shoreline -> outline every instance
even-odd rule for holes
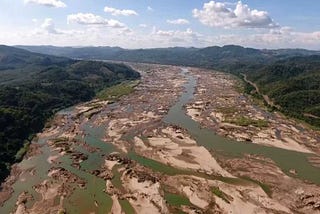
[[[280,114],[269,112],[253,104],[251,100],[242,93],[238,92],[235,87],[238,87],[239,81],[233,76],[221,72],[213,71],[203,71],[201,76],[197,71],[202,69],[193,69],[196,76],[197,74],[200,82],[196,90],[194,101],[186,106],[186,112],[192,119],[213,130],[218,134],[237,141],[253,143],[306,153],[320,155],[320,146],[316,138],[320,133],[314,130],[304,127],[303,136],[301,131],[295,127],[302,125],[295,121],[288,119]],[[211,95],[205,92],[212,91]],[[220,98],[219,94],[225,94]],[[307,140],[311,144],[305,144]],[[210,102],[203,101],[210,100]]]

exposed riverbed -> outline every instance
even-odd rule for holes
[[[188,81],[184,86],[186,91],[182,95],[179,100],[170,110],[163,120],[167,123],[173,124],[188,130],[189,134],[196,140],[198,144],[207,148],[230,155],[237,156],[247,154],[260,155],[273,160],[284,172],[289,173],[289,169],[295,169],[297,172],[297,177],[301,178],[320,185],[320,169],[311,165],[307,158],[315,156],[307,153],[291,151],[283,149],[254,144],[246,142],[237,142],[218,135],[211,130],[205,128],[185,114],[184,107],[192,99],[195,92],[196,80],[194,76],[188,74],[185,69],[184,73],[187,75]]]
[[[261,157],[271,160],[268,162],[262,159],[256,162],[271,168],[269,172],[278,173],[303,188],[304,193],[313,187],[320,188],[320,168],[313,165],[307,160],[318,155],[245,142],[237,142],[231,139],[217,135],[214,131],[204,126],[187,115],[185,106],[193,101],[198,81],[197,77],[186,69],[167,66],[135,65],[137,69],[141,69],[143,76],[141,83],[135,92],[123,98],[118,102],[110,105],[106,102],[94,101],[62,111],[56,117],[50,128],[39,134],[34,144],[39,146],[39,153],[23,160],[18,166],[21,172],[17,177],[17,181],[12,185],[13,193],[0,209],[0,213],[42,213],[63,211],[67,213],[166,213],[177,212],[192,213],[191,209],[212,213],[214,210],[218,212],[229,211],[242,207],[250,213],[259,210],[263,213],[272,210],[287,213],[292,212],[294,204],[278,197],[274,199],[265,184],[255,180],[236,176],[233,168],[224,169],[225,164],[232,160],[239,159],[238,163],[245,163],[247,156]],[[217,161],[215,155],[223,157]],[[295,174],[289,173],[294,168]],[[91,114],[99,108],[96,114]]]

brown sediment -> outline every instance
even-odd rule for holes
[[[123,186],[127,190],[126,197],[135,209],[137,213],[168,213],[168,209],[165,201],[161,193],[161,186],[159,182],[157,177],[150,175],[146,170],[138,171],[140,169],[138,168],[135,170],[130,170],[123,174],[122,178]]]
[[[308,158],[308,161],[314,166],[320,168],[320,157],[316,156],[312,156]]]
[[[48,175],[51,179],[47,179],[38,184],[32,187],[34,190],[41,195],[40,199],[35,201],[35,199],[27,192],[22,192],[19,197],[16,203],[15,214],[33,213],[58,213],[58,211],[63,210],[62,202],[64,198],[70,196],[74,189],[73,184],[77,184],[79,187],[84,188],[85,182],[81,179],[75,175],[68,171],[60,167],[54,167],[49,170]],[[31,208],[27,208],[26,205],[29,202],[34,202]],[[59,203],[56,202],[58,199]]]
[[[2,206],[4,202],[10,198],[13,192],[13,190],[12,185],[18,180],[20,175],[24,173],[23,172],[19,167],[18,164],[15,164],[11,166],[11,169],[10,174],[6,179],[1,185],[0,198],[0,206]],[[42,154],[41,153],[41,149],[40,151],[41,145],[35,144],[31,144],[29,147],[29,149],[26,154],[24,158],[27,159],[28,159],[36,155]]]
[[[31,144],[30,145],[27,152],[24,157],[26,159],[30,158],[37,155],[41,154],[41,147],[44,145],[36,144],[33,143]]]
[[[191,69],[198,79],[198,85],[192,102],[186,106],[186,110],[187,114],[207,128],[214,130],[218,134],[240,141],[246,141],[249,143],[254,143],[302,152],[319,154],[320,146],[318,141],[320,133],[305,126],[287,118],[280,114],[267,112],[264,108],[254,104],[250,98],[240,93],[236,88],[240,84],[238,79],[227,74],[216,72],[209,72],[198,69]],[[293,168],[290,171],[294,177],[287,176],[272,160],[254,155],[246,155],[242,158],[236,158],[226,157],[213,153],[223,168],[238,177],[244,178],[259,185],[275,201],[290,210],[285,212],[320,213],[318,199],[319,201],[319,186],[294,178],[296,172]],[[318,156],[313,156],[308,159],[314,166],[318,166]],[[279,207],[275,207],[271,212],[275,213],[279,212]],[[249,118],[244,124],[238,118]]]
[[[31,200],[32,200],[32,196],[26,192],[22,192],[19,196],[17,201],[16,204],[16,209],[15,214],[29,214],[29,212],[27,210],[26,203]]]
[[[67,170],[61,167],[52,167],[48,173],[48,176],[51,177],[56,180],[67,185],[70,184],[76,184],[80,187],[82,188],[85,187],[85,181]]]
[[[136,142],[140,142],[136,151],[140,155],[150,158],[171,166],[183,169],[189,169],[194,170],[198,172],[203,172],[209,174],[218,174],[224,176],[232,177],[232,175],[226,171],[221,168],[214,158],[207,149],[201,146],[198,146],[196,142],[192,139],[181,129],[170,127],[160,127],[156,130],[153,130],[152,132],[154,136],[143,137],[147,139],[145,143],[139,138],[136,138]],[[141,148],[142,142],[145,146]],[[142,149],[146,147],[151,149]]]
[[[271,197],[292,210],[303,213],[319,213],[320,211],[319,207],[320,191],[320,187],[316,185],[301,181],[301,180],[288,176],[281,171],[272,160],[263,157],[252,155],[247,155],[243,158],[225,158],[220,156],[219,160],[223,163],[223,167],[227,169],[237,176],[243,178],[257,181],[259,185],[262,185]]]
[[[171,176],[166,178],[165,183],[176,192],[187,197],[194,206],[206,213],[212,213],[217,210],[220,213],[239,213],[240,210],[249,213],[291,213],[291,211],[286,207],[282,205],[275,200],[268,197],[268,195],[258,186],[248,184],[234,183],[229,183],[216,180],[209,180],[204,178],[200,178],[196,176],[181,175],[179,176]],[[214,192],[217,188],[220,192]]]
[[[300,152],[320,154],[320,145],[317,139],[320,133],[294,121],[287,118],[279,113],[271,113],[258,105],[254,104],[251,98],[241,93],[237,88],[242,86],[240,80],[228,74],[214,71],[209,71],[195,68],[191,70],[198,80],[198,84],[194,96],[194,100],[186,106],[187,114],[204,126],[210,128],[220,135],[240,141],[246,141]]]
[[[21,173],[21,171],[17,165],[18,164],[13,164],[15,165],[12,165],[10,174],[6,179],[1,185],[0,198],[0,206],[2,206],[4,202],[10,198],[13,191],[12,185],[17,181],[19,176]]]

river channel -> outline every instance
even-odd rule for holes
[[[185,112],[184,106],[193,99],[193,95],[197,84],[197,79],[189,73],[187,69],[182,69],[182,73],[188,81],[184,84],[184,91],[177,102],[171,108],[163,120],[164,123],[177,125],[187,130],[192,138],[196,140],[198,144],[216,152],[226,154],[232,156],[240,156],[244,154],[254,154],[263,156],[271,159],[287,174],[320,185],[320,169],[313,166],[306,159],[311,155],[282,149],[243,142],[237,142],[220,136],[208,129],[201,127],[200,124],[190,118]],[[96,126],[92,123],[95,117],[80,126],[85,133],[85,137],[78,135],[78,140],[86,143],[95,148],[99,149],[97,152],[91,153],[77,146],[73,149],[82,153],[88,156],[88,159],[81,163],[80,170],[71,166],[72,160],[69,155],[64,155],[56,166],[62,167],[86,181],[86,187],[83,189],[75,186],[75,190],[70,197],[64,200],[64,207],[68,213],[86,214],[87,213],[107,213],[111,210],[112,204],[112,198],[104,192],[105,186],[105,180],[98,178],[88,172],[100,168],[104,161],[104,157],[114,151],[119,152],[112,144],[101,140],[105,132],[105,126]],[[32,177],[28,172],[21,176],[13,185],[14,192],[9,200],[5,202],[4,206],[0,208],[0,213],[9,213],[13,211],[18,197],[23,191],[28,191],[37,200],[40,196],[32,187],[46,179],[51,179],[47,175],[51,166],[47,161],[48,157],[53,155],[49,147],[46,142],[51,139],[46,138],[42,138],[33,143],[44,145],[41,147],[42,153],[31,158],[23,160],[19,165],[22,170],[34,169],[35,173]],[[128,156],[141,164],[161,172],[171,174],[179,173],[179,170],[164,165],[155,161],[140,157],[134,151],[130,151]],[[127,201],[121,201],[122,209],[127,213],[131,213],[132,208]],[[71,114],[73,108],[58,113],[60,114]],[[295,168],[297,175],[291,175],[288,171]],[[28,206],[31,206],[33,202],[29,202]],[[99,203],[99,207],[94,205]]]

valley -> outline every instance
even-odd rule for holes
[[[111,101],[95,99],[58,112],[42,132],[37,134],[22,162],[14,165],[0,193],[0,213],[14,213],[18,214],[35,213],[147,213],[241,213],[242,209],[249,213],[320,213],[320,133],[277,112],[271,113],[253,102],[251,98],[241,92],[242,82],[237,77],[216,71],[197,68],[148,64],[130,63],[130,66],[141,74],[141,78],[131,93]]]
[[[320,36],[319,13],[320,1],[247,1],[191,0],[132,1],[38,0],[0,0],[0,29],[0,214],[320,214]]]

